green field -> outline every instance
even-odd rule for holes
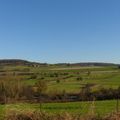
[[[34,78],[29,79],[30,75],[20,76],[18,77],[23,77],[23,80],[20,82],[24,82],[24,83],[29,85],[33,85],[39,80],[42,78],[47,82],[48,86],[47,92],[50,93],[55,91],[60,92],[65,91],[68,93],[78,93],[81,89],[83,87],[87,84],[92,84],[91,89],[93,90],[97,90],[102,87],[107,88],[118,88],[120,85],[120,70],[116,67],[56,67],[51,66],[47,67],[41,67],[36,68],[28,67],[27,69],[30,69],[30,71],[25,73],[27,73],[32,72],[33,73],[38,77],[34,79]],[[20,66],[18,67],[9,67],[3,68],[6,70],[12,72],[12,71],[19,72],[19,71],[24,72],[25,67]],[[77,80],[77,78],[82,78],[82,80]],[[88,72],[90,72],[90,75],[88,75]],[[57,82],[59,79],[59,83]]]
[[[15,79],[16,82],[21,83],[19,82],[26,84],[24,85],[29,85],[34,86],[37,81],[42,80],[46,81],[47,85],[47,89],[44,93],[50,94],[66,92],[67,93],[79,93],[84,86],[88,84],[92,85],[91,86],[91,90],[94,91],[98,90],[102,88],[111,88],[115,89],[119,87],[120,85],[120,69],[117,69],[119,68],[115,66],[103,67],[92,67],[94,66],[88,67],[66,67],[68,66],[62,67],[55,66],[39,67],[35,67],[15,66],[5,66],[7,67],[0,68],[0,74],[6,73],[7,75],[2,76],[1,74],[0,79],[1,80],[10,80],[8,81]],[[114,112],[116,109],[116,100],[106,100],[106,101],[86,102],[77,102],[57,103],[43,103],[42,105],[42,109],[44,112],[53,113],[61,113],[68,112],[72,114],[80,114],[84,115],[92,112],[92,110],[95,114],[104,115],[108,113]],[[0,112],[1,116],[5,114],[8,110],[27,111],[31,110],[32,111],[36,110],[40,110],[39,104],[35,104],[35,103],[31,104],[27,103],[23,102],[25,103],[8,104],[4,105],[0,105]]]
[[[98,90],[101,88],[113,88],[115,89],[119,87],[120,85],[120,69],[117,69],[119,68],[115,66],[101,67],[92,67],[94,66],[88,67],[82,67],[78,66],[76,67],[60,66],[56,66],[38,67],[34,67],[16,66],[5,66],[7,67],[0,68],[0,73],[1,74],[5,73],[7,73],[9,78],[9,76],[13,76],[14,73],[15,75],[15,77],[21,80],[18,82],[22,82],[25,84],[29,85],[33,85],[38,81],[42,79],[47,82],[47,93],[54,93],[54,91],[61,93],[64,91],[67,93],[79,93],[81,89],[82,88],[87,84],[91,84],[91,89],[94,90]],[[0,80],[6,79],[7,76],[5,76],[1,77],[1,75],[0,76]],[[29,74],[31,73],[32,75]],[[35,75],[35,79],[34,77]],[[24,74],[26,75],[23,75]]]

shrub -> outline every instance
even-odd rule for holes
[[[58,79],[57,78],[56,83],[60,83],[60,80]]]
[[[77,81],[82,81],[84,79],[81,77],[77,77]]]

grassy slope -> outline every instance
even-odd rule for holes
[[[48,84],[48,92],[60,91],[59,92],[65,91],[69,93],[74,92],[79,92],[81,88],[84,85],[89,83],[90,84],[94,84],[93,89],[94,90],[99,89],[101,86],[107,88],[113,87],[111,88],[116,88],[120,86],[120,72],[117,68],[113,67],[64,67],[57,67],[51,66],[53,67],[46,67],[34,68],[30,67],[30,72],[37,73],[38,73],[38,78],[43,77],[45,78],[43,79],[49,81]],[[46,74],[56,73],[60,74],[61,73],[68,73],[67,77],[68,76],[73,76],[65,79],[63,78],[67,76],[60,75],[57,77],[53,77],[42,75],[40,74],[43,73],[48,73]],[[37,79],[29,79],[29,80],[26,78],[30,76],[24,76],[24,80],[21,80],[26,84],[34,85],[37,81]],[[10,71],[18,69],[21,71],[25,69],[27,67],[17,66],[19,67],[13,66],[15,67],[7,67],[3,68],[7,71]],[[81,81],[77,81],[76,78],[78,77],[82,77],[84,79]],[[87,76],[87,71],[89,71],[91,72],[90,76]],[[56,80],[59,79],[60,81],[60,83],[57,83]],[[76,73],[80,72],[79,73],[79,74]]]
[[[119,70],[114,67],[88,67],[90,68],[83,67],[79,69],[62,69],[52,67],[42,68],[30,68],[30,72],[39,73],[55,73],[53,72],[62,73],[67,72],[69,77],[70,76],[72,75],[72,77],[64,79],[62,78],[65,76],[59,76],[58,78],[60,79],[60,83],[56,83],[56,79],[58,79],[54,77],[52,78],[48,76],[43,76],[45,77],[45,80],[48,80],[48,92],[51,91],[61,91],[66,90],[66,92],[79,92],[81,87],[85,84],[89,83],[92,84],[96,84],[92,87],[94,91],[95,90],[99,88],[101,86],[109,88],[109,87],[118,88],[116,87],[120,86],[120,70]],[[43,110],[47,112],[53,113],[60,112],[67,112],[74,113],[85,114],[89,112],[91,108],[93,103],[89,102],[75,102],[71,103],[49,103],[43,104]],[[95,109],[96,113],[103,115],[110,112],[114,111],[116,107],[116,101],[114,100],[110,101],[99,101],[95,102]],[[0,105],[0,111],[1,115],[5,114],[4,111],[5,113],[8,109],[27,110],[39,110],[39,104],[28,104],[24,103],[22,104],[18,104],[4,105]],[[16,67],[5,67],[4,69],[7,71],[13,71],[14,69],[18,69],[22,71],[22,69],[25,69],[26,67],[17,66],[19,67],[14,66]],[[32,79],[28,80],[26,78],[30,76],[25,76],[25,80],[21,80],[27,84],[33,85],[37,80],[36,79]],[[84,78],[83,79],[82,81],[77,81],[76,78],[80,76]],[[91,73],[90,76],[87,76],[87,73],[86,73],[88,70],[92,72]],[[77,72],[81,73],[78,76]],[[40,75],[39,75],[37,76],[42,77],[44,77]]]
[[[63,103],[46,103],[42,105],[42,110],[46,112],[53,113],[57,113],[68,112],[72,114],[72,113],[75,114],[80,114],[85,115],[83,114],[91,113],[92,109],[96,114],[105,115],[106,113],[110,113],[115,111],[116,109],[116,101],[114,100],[110,100],[108,101],[97,101],[93,103],[94,102],[79,102]],[[33,104],[22,103],[18,104],[14,104],[4,105],[6,106],[2,105],[0,107],[0,112],[2,115],[4,110],[4,112],[7,111],[8,109],[17,110],[24,111],[35,110],[39,110],[39,104]]]

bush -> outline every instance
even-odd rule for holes
[[[84,79],[81,77],[77,77],[77,81],[82,81]]]
[[[56,83],[60,83],[60,80],[58,79],[57,78]]]
[[[37,75],[31,75],[29,79],[37,79]]]

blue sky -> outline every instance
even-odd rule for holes
[[[0,0],[0,59],[11,58],[24,59],[34,61],[53,63],[64,62],[109,62],[120,63],[120,0]]]

